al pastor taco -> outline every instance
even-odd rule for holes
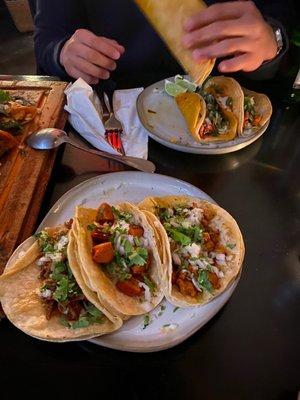
[[[235,220],[222,208],[206,201],[186,196],[169,196],[165,197],[147,198],[139,204],[139,208],[146,213],[148,219],[156,230],[164,249],[162,262],[166,264],[167,272],[167,281],[166,296],[169,301],[175,305],[181,307],[197,306],[207,303],[221,293],[233,282],[240,272],[244,256],[244,245],[241,233]]]
[[[138,315],[150,311],[161,301],[164,295],[165,275],[162,268],[155,238],[155,234],[142,212],[132,204],[126,203],[120,204],[115,207],[103,202],[97,210],[77,207],[74,230],[79,249],[79,258],[82,271],[86,278],[86,282],[92,291],[96,293],[101,301],[110,309],[122,316]]]
[[[68,226],[63,225],[55,228],[47,228],[36,235],[36,239],[33,245],[17,260],[7,267],[0,279],[0,300],[4,311],[8,318],[15,326],[29,335],[39,339],[50,341],[59,342],[78,340],[83,340],[111,332],[121,327],[122,321],[119,317],[112,315],[103,305],[96,296],[85,284],[78,264],[76,244],[74,237]]]

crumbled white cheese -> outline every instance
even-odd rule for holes
[[[51,298],[52,294],[51,290],[47,289],[40,291],[39,295],[40,295],[41,298],[47,299]]]
[[[193,244],[184,247],[185,250],[189,253],[191,257],[199,257],[201,249],[201,246],[196,244],[197,243],[191,243]]]
[[[54,248],[58,250],[59,251],[63,250],[66,245],[68,244],[69,240],[67,236],[61,236],[61,237],[57,243],[55,244]]]
[[[42,266],[42,265],[46,264],[46,263],[51,261],[51,258],[49,257],[44,256],[40,258],[39,258],[36,263],[38,266]]]
[[[192,224],[192,225],[196,225],[200,223],[203,215],[203,211],[199,208],[195,208],[191,210],[188,210],[188,216],[186,220]]]

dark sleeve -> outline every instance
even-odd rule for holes
[[[72,35],[77,29],[86,27],[84,6],[82,0],[37,0],[35,19],[35,29],[34,42],[38,73],[57,76],[63,79],[70,79],[59,62],[60,51],[64,44]]]
[[[247,73],[242,73],[250,79],[261,80],[270,79],[274,77],[279,69],[282,61],[287,53],[289,46],[288,34],[293,22],[295,16],[293,12],[294,8],[294,4],[292,0],[283,0],[263,1],[256,0],[255,3],[261,12],[266,21],[272,26],[278,26],[281,30],[283,38],[283,47],[279,54],[272,60],[263,63],[257,70]]]

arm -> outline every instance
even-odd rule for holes
[[[34,37],[35,51],[38,69],[39,72],[58,76],[63,79],[69,78],[65,70],[61,65],[59,61],[60,51],[64,44],[73,34],[77,29],[85,27],[86,23],[84,17],[85,13],[80,0],[53,0],[49,1],[41,0],[37,0],[36,8],[35,23],[36,28]]]
[[[97,84],[100,79],[108,79],[111,73],[116,67],[116,62],[124,52],[126,50],[114,40],[108,38],[96,36],[93,32],[89,31],[85,17],[85,10],[82,0],[38,0],[37,5],[37,11],[35,21],[36,26],[35,43],[35,50],[39,71],[52,75],[56,75],[64,79],[83,78],[88,84]]]

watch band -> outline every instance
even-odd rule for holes
[[[280,27],[276,26],[272,26],[274,33],[277,44],[277,51],[276,55],[278,55],[282,49],[283,47],[283,38],[282,33]]]

